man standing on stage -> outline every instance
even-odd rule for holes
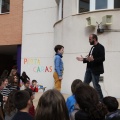
[[[86,74],[85,72],[84,83],[90,84],[89,83],[92,81],[94,87],[98,93],[99,97],[99,98],[102,102],[103,97],[102,90],[101,91],[101,86],[99,84],[99,80],[100,74],[103,74],[104,72],[103,62],[105,61],[105,50],[103,45],[102,45],[98,42],[98,38],[97,35],[93,34],[92,33],[89,37],[89,41],[90,45],[94,45],[91,48],[90,52],[89,53],[86,58],[83,58],[82,56],[75,58],[79,61],[83,61],[83,63],[87,63]]]

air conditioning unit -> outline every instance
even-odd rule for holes
[[[90,17],[86,18],[87,23],[86,24],[87,27],[95,27],[96,26],[96,22],[94,18]]]
[[[107,26],[112,25],[112,15],[106,15],[102,17],[102,25],[106,25]]]

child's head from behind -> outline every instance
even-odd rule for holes
[[[26,88],[25,91],[27,91],[29,94],[31,98],[32,101],[35,97],[34,98],[35,92],[33,92],[30,88]]]
[[[28,92],[24,90],[23,90],[16,92],[14,95],[14,103],[17,109],[20,110],[24,109],[31,106],[31,101],[30,96]]]
[[[45,120],[49,120],[47,119],[52,120],[69,120],[69,118],[67,108],[65,103],[65,99],[64,98],[60,92],[56,90],[49,90],[44,93],[43,94],[40,98],[38,104],[36,111],[36,113],[35,120],[40,120],[38,119]]]
[[[103,102],[106,106],[109,112],[113,112],[117,110],[119,105],[119,104],[116,98],[111,96],[108,96],[103,98]]]
[[[80,79],[76,79],[72,82],[71,87],[72,94],[75,94],[75,91],[78,84],[82,84],[82,81]]]
[[[75,93],[75,96],[76,100],[79,105],[80,108],[84,110],[88,109],[94,105],[97,105],[99,102],[98,95],[95,89],[90,86],[86,84],[81,84],[83,85],[77,86]]]
[[[4,110],[6,114],[10,115],[11,112],[16,110],[16,108],[14,104],[14,94],[18,91],[16,90],[12,91],[9,95],[8,98],[4,107]]]
[[[99,118],[99,120],[104,118],[107,113],[107,111],[106,107],[103,103],[99,102],[99,99],[98,94],[96,90],[90,86],[86,84],[82,84],[79,86],[77,86],[75,93],[75,97],[78,104],[81,109],[87,113],[88,113],[89,117],[93,120],[93,119],[98,120]]]

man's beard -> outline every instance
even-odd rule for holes
[[[93,41],[89,43],[91,44],[89,45],[94,45],[94,41]]]

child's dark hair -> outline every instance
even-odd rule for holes
[[[1,76],[1,78],[9,77],[8,76],[9,71],[8,70],[4,70]]]
[[[30,96],[28,92],[24,90],[23,90],[16,92],[14,96],[14,103],[17,109],[20,110],[26,108],[29,100],[30,100]]]
[[[8,80],[8,77],[5,77],[1,79],[3,83],[4,82],[6,81],[4,80]]]
[[[29,83],[31,82],[29,80],[25,80],[24,83],[24,84]]]
[[[103,102],[106,106],[109,112],[113,112],[117,110],[119,105],[119,104],[116,98],[111,96],[108,96],[103,98]]]
[[[25,91],[27,91],[29,93],[30,97],[33,95],[33,91],[29,88],[26,88]]]
[[[16,108],[14,104],[14,98],[13,100],[14,96],[14,95],[17,91],[18,90],[13,90],[9,95],[5,105],[4,108],[5,113],[8,115],[12,114],[10,113],[17,110],[16,109]]]
[[[81,109],[82,110],[86,113],[87,113],[90,119],[91,120],[100,120],[104,119],[105,115],[107,114],[107,110],[106,106],[102,103],[99,102],[99,99],[98,94],[95,89],[90,86],[86,84],[81,84],[78,88],[78,85],[75,92],[75,98],[78,104]]]
[[[59,91],[55,90],[49,90],[45,92],[44,92],[42,96],[40,97],[36,111],[35,120],[69,120],[69,116],[68,111],[66,106],[64,97],[63,96]]]
[[[37,80],[32,80],[32,83],[36,82],[37,84]]]
[[[56,45],[54,49],[54,50],[57,54],[58,50],[62,50],[60,49],[65,48],[61,45]]]
[[[71,87],[72,94],[75,94],[76,87],[78,84],[82,84],[82,81],[80,79],[76,79],[72,82]]]
[[[6,77],[4,78],[0,78],[0,86],[1,86],[3,82],[6,82],[4,81],[9,79]]]

